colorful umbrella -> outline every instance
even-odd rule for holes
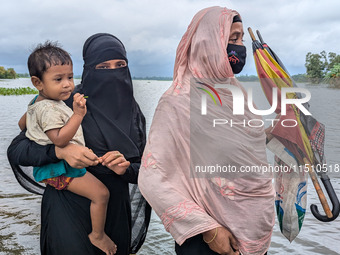
[[[281,115],[278,123],[282,123],[289,120],[294,120],[296,126],[292,128],[288,128],[277,124],[270,133],[281,142],[297,159],[300,165],[306,166],[326,215],[324,216],[320,214],[316,205],[311,205],[311,210],[314,216],[321,221],[331,221],[337,218],[340,210],[339,201],[330,182],[329,178],[323,171],[321,178],[333,206],[332,212],[330,209],[325,196],[321,188],[316,174],[314,170],[315,166],[325,164],[324,149],[324,136],[325,130],[323,125],[316,120],[310,115],[306,115],[298,108],[295,105],[289,104],[286,110],[286,115]],[[273,88],[276,88],[278,92],[278,106],[275,113],[281,113],[281,88],[297,87],[279,58],[269,47],[263,40],[259,32],[257,30],[261,43],[257,41],[251,29],[248,28],[252,41],[255,62],[257,71],[261,85],[268,100],[271,105],[273,100]],[[289,99],[293,99],[302,98],[299,93],[292,92],[285,95]],[[309,109],[309,103],[304,103],[305,108]]]

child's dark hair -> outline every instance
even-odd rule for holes
[[[52,66],[57,65],[73,65],[70,55],[66,51],[61,48],[57,42],[46,41],[44,44],[38,44],[37,46],[30,55],[27,62],[30,76],[35,76],[42,80],[43,73]]]

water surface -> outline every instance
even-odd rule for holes
[[[17,122],[26,109],[28,103],[34,95],[24,95],[20,96],[0,96],[0,228],[0,255],[15,254],[35,255],[39,253],[40,209],[41,196],[33,195],[24,190],[16,181],[7,161],[6,150],[11,141],[19,132]],[[284,238],[280,232],[277,224],[275,225],[269,254],[322,254],[333,255],[340,254],[340,224],[339,219],[330,223],[322,223],[315,219],[308,208],[306,217],[301,231],[297,238],[291,243]],[[339,116],[340,110],[340,90],[330,89],[325,86],[312,86],[302,84],[298,85],[306,88],[312,93],[311,106],[311,112],[317,119],[326,125],[326,154],[328,164],[339,164],[340,146],[340,120]],[[161,95],[172,83],[168,81],[134,81],[135,96],[147,120],[147,130],[149,130],[155,108]],[[157,215],[153,213],[149,230],[146,241],[138,255],[170,255],[174,254],[174,242],[170,235],[166,232]],[[244,83],[245,87],[253,87],[256,105],[261,109],[268,109],[268,104],[262,93],[259,83]],[[15,80],[0,80],[0,87],[32,87],[29,79],[17,79]],[[308,190],[308,204],[314,203],[319,204],[315,191],[310,183]],[[340,178],[332,178],[332,183],[337,193],[340,194]],[[268,160],[272,162],[272,155],[268,152]]]

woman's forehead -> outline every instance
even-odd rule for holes
[[[232,22],[231,30],[231,34],[239,33],[243,35],[244,35],[243,26],[244,25],[240,22],[234,22],[233,24]]]

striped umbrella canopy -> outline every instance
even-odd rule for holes
[[[261,34],[257,31],[261,44],[255,37],[250,27],[248,29],[252,39],[252,44],[255,63],[261,86],[265,94],[268,101],[272,105],[276,96],[277,98],[277,106],[275,112],[281,115],[278,121],[270,133],[281,142],[297,159],[300,165],[306,166],[321,203],[326,214],[326,216],[320,214],[316,205],[311,205],[311,210],[314,216],[321,221],[333,221],[339,214],[340,208],[338,199],[328,177],[324,171],[321,175],[321,179],[325,187],[333,205],[333,210],[331,211],[326,198],[321,188],[316,174],[314,170],[316,165],[321,165],[325,163],[324,150],[324,141],[325,127],[313,117],[304,113],[302,109],[293,104],[286,104],[286,114],[281,114],[281,96],[281,91],[288,91],[285,96],[287,100],[296,99],[301,99],[302,97],[295,83],[280,59],[263,40]],[[304,102],[303,107],[308,113],[309,108],[309,104]],[[291,123],[288,125],[283,126],[283,123]]]

